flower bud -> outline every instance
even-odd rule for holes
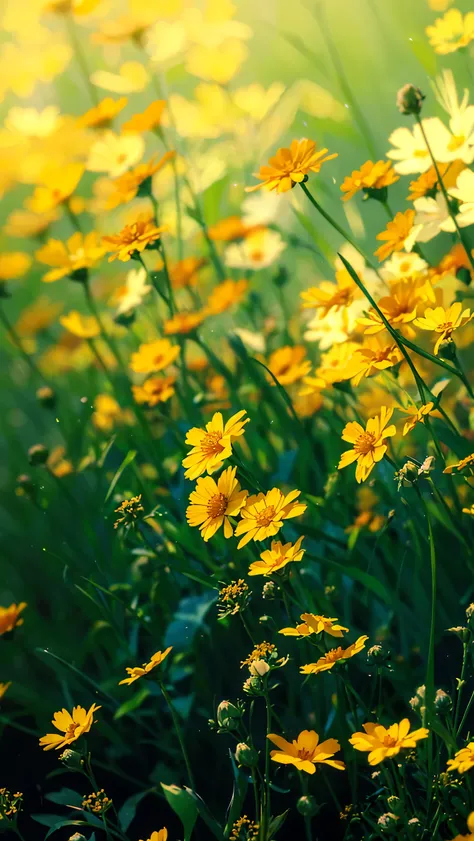
[[[30,465],[35,466],[44,465],[48,458],[49,454],[49,450],[45,445],[41,444],[36,444],[29,448],[28,453],[28,458]]]
[[[249,669],[250,673],[254,676],[262,677],[270,671],[270,667],[268,663],[264,660],[255,660],[249,664]]]
[[[52,388],[48,386],[43,386],[38,388],[36,392],[36,397],[38,401],[43,407],[48,408],[53,408],[56,404],[56,395]]]
[[[390,657],[390,652],[385,649],[382,645],[377,644],[368,649],[367,655],[367,659],[370,664],[381,665],[387,661]]]
[[[311,795],[303,795],[298,799],[297,804],[297,809],[300,814],[306,817],[311,817],[315,816],[318,812],[320,808],[317,802],[315,797]]]
[[[474,614],[474,603],[471,603],[466,610],[466,617],[469,623],[471,620],[473,620]]]
[[[379,817],[377,823],[381,830],[393,828],[397,822],[398,818],[394,813],[388,812]]]
[[[257,751],[246,743],[238,743],[236,747],[235,756],[236,761],[239,766],[246,766],[252,768],[258,764],[258,755]]]
[[[397,815],[403,810],[403,805],[399,797],[393,795],[388,797],[387,803],[391,811],[392,812]]]
[[[456,626],[447,629],[448,631],[453,633],[457,635],[463,644],[469,642],[471,635],[469,628],[464,626]]]
[[[443,713],[447,713],[451,710],[452,706],[452,700],[448,693],[447,693],[442,689],[440,688],[436,690],[434,701],[434,706],[437,712]]]
[[[86,837],[83,834],[79,833],[74,833],[74,835],[70,836],[69,841],[87,841]]]
[[[82,755],[77,751],[73,750],[69,748],[67,748],[60,754],[59,758],[65,765],[68,769],[72,770],[81,771],[83,768],[84,760]]]
[[[400,88],[397,94],[396,103],[398,109],[403,115],[420,114],[422,108],[422,104],[425,97],[419,88],[409,83]]]
[[[262,591],[262,599],[275,599],[278,594],[278,586],[274,581],[269,581],[264,584]]]
[[[246,679],[243,685],[243,691],[250,696],[259,697],[263,696],[261,680],[257,677],[251,677]]]
[[[451,361],[456,361],[456,346],[452,338],[447,338],[441,342],[438,348],[438,355],[443,359]]]
[[[229,701],[225,700],[220,703],[217,709],[217,721],[220,727],[231,730],[238,729],[238,723],[242,715],[242,711],[236,706]]]

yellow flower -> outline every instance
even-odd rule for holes
[[[271,548],[262,552],[260,555],[261,560],[253,562],[249,568],[248,576],[265,575],[269,575],[274,573],[285,567],[288,563],[300,561],[304,554],[305,550],[300,548],[304,536],[300,536],[294,544],[290,543],[283,544],[278,541],[272,541]]]
[[[134,223],[126,225],[118,235],[104,236],[102,241],[108,245],[106,250],[114,252],[109,258],[109,262],[118,259],[123,262],[127,262],[131,259],[135,252],[141,252],[157,241],[161,236],[166,227],[157,227],[153,219],[146,215],[141,214]]]
[[[199,270],[205,266],[208,262],[206,258],[199,258],[191,256],[179,261],[169,267],[169,274],[171,282],[173,288],[177,289],[196,285]]]
[[[368,636],[365,635],[358,638],[356,642],[344,649],[340,646],[327,652],[326,654],[319,658],[317,662],[304,665],[300,669],[301,674],[315,674],[332,669],[338,662],[343,662],[357,654],[364,649]]]
[[[456,752],[454,758],[449,760],[447,764],[448,771],[452,771],[456,770],[461,774],[468,771],[474,767],[474,742],[469,742],[467,746]]]
[[[100,333],[100,326],[95,317],[91,316],[83,316],[78,311],[74,310],[59,318],[60,324],[71,333],[79,338],[90,339],[97,337]]]
[[[306,354],[306,350],[303,345],[287,346],[279,348],[271,354],[267,366],[281,385],[290,385],[307,376],[311,368],[311,364],[310,360],[305,359]],[[270,384],[275,385],[273,378],[270,378]]]
[[[433,165],[427,171],[423,173],[415,180],[409,183],[410,193],[406,199],[410,201],[414,201],[419,198],[423,197],[434,189],[439,190],[438,175]],[[445,186],[448,190],[456,185],[458,176],[465,168],[464,162],[459,160],[442,163],[437,161],[437,166],[442,179]]]
[[[271,751],[271,759],[277,763],[294,765],[298,771],[303,771],[309,774],[315,774],[317,764],[324,764],[340,770],[345,770],[345,765],[342,761],[331,759],[340,749],[340,743],[335,739],[328,739],[319,744],[319,735],[314,731],[303,730],[292,743],[275,734],[268,734],[267,738],[279,749]]]
[[[359,349],[359,345],[354,342],[348,342],[334,345],[325,353],[321,356],[320,365],[315,371],[315,376],[310,376],[304,377],[303,382],[304,386],[299,394],[303,396],[308,394],[317,393],[322,389],[330,387],[336,382],[340,382],[346,379],[346,371],[355,351]]]
[[[354,386],[358,385],[363,377],[370,377],[399,363],[403,358],[397,345],[392,342],[387,344],[375,337],[370,336],[365,342],[364,345],[355,350],[346,370],[346,378],[351,379]]]
[[[179,334],[184,335],[192,332],[203,323],[208,314],[206,310],[202,310],[194,312],[183,312],[177,313],[171,318],[164,321],[163,329],[166,335],[175,335]]]
[[[474,841],[474,812],[471,812],[467,819],[467,827],[469,830],[469,834],[463,835],[458,834],[452,841]]]
[[[398,212],[392,221],[388,222],[386,229],[377,235],[376,239],[382,241],[387,241],[374,252],[381,262],[387,257],[394,252],[404,250],[410,251],[414,243],[410,241],[413,234],[413,225],[415,217],[415,210],[409,209],[404,212]]]
[[[139,192],[142,185],[155,174],[163,168],[170,160],[174,159],[175,155],[175,151],[167,151],[158,162],[153,158],[147,163],[140,164],[134,168],[124,173],[114,180],[113,185],[115,191],[110,194],[107,201],[107,208],[112,209],[135,198]]]
[[[239,549],[246,545],[250,540],[261,541],[276,534],[282,527],[286,519],[300,516],[306,511],[307,505],[296,501],[300,494],[300,490],[294,490],[285,496],[278,488],[274,488],[266,493],[261,493],[248,497],[245,508],[241,511],[241,518],[236,529],[236,536],[243,535],[237,547]]]
[[[143,138],[137,134],[116,135],[111,131],[106,131],[91,147],[86,165],[86,169],[91,172],[101,172],[106,173],[112,177],[117,177],[123,174],[130,167],[135,165],[143,156],[145,147]]]
[[[152,655],[151,660],[140,667],[127,667],[126,670],[128,677],[120,681],[118,685],[127,684],[128,686],[140,678],[148,675],[153,670],[160,665],[161,665],[172,649],[171,645],[163,651],[158,651]]]
[[[221,467],[224,460],[232,455],[232,441],[244,434],[244,427],[249,422],[249,418],[245,418],[246,411],[242,410],[235,414],[224,424],[222,414],[217,411],[206,425],[205,430],[195,427],[191,428],[187,433],[185,443],[192,446],[188,455],[183,459],[182,464],[186,468],[185,478],[194,479],[206,472],[211,474]]]
[[[121,126],[121,133],[141,133],[146,131],[150,131],[160,125],[162,116],[166,105],[166,100],[155,100],[146,108],[144,112],[133,115],[130,119]]]
[[[0,700],[5,694],[9,688],[12,684],[12,681],[4,683],[0,683]]]
[[[381,190],[399,180],[399,176],[394,170],[390,161],[379,160],[375,164],[369,160],[364,163],[360,170],[353,171],[350,176],[346,176],[344,181],[340,188],[345,195],[341,198],[346,202],[362,189],[367,196],[371,196],[371,191],[377,190]]]
[[[13,631],[15,627],[22,625],[25,620],[20,615],[27,605],[24,601],[18,604],[13,603],[8,607],[0,607],[0,636],[6,633]]]
[[[58,478],[62,478],[72,473],[74,469],[72,463],[64,457],[66,452],[65,447],[59,445],[52,450],[47,461],[47,466],[49,471]]]
[[[357,292],[357,288],[347,271],[336,271],[336,284],[329,281],[323,281],[319,286],[310,288],[300,293],[303,302],[303,309],[312,308],[322,310],[321,317],[325,316],[333,309],[337,311],[351,304]]]
[[[174,385],[176,381],[176,376],[169,376],[165,377],[152,377],[145,381],[142,386],[136,385],[132,385],[132,390],[135,401],[139,404],[145,404],[150,407],[156,406],[158,403],[168,401],[175,393]]]
[[[275,190],[279,193],[290,191],[296,184],[306,181],[309,172],[319,173],[323,163],[337,157],[337,152],[327,156],[327,148],[316,151],[316,142],[306,139],[299,140],[294,139],[291,144],[290,148],[280,148],[274,157],[269,160],[269,164],[261,167],[259,173],[254,174],[262,183],[254,186],[245,188],[248,193],[263,187],[267,190]]]
[[[387,446],[383,441],[396,433],[395,425],[386,426],[393,413],[393,409],[382,406],[380,410],[380,415],[368,419],[365,430],[357,421],[351,421],[345,425],[342,435],[342,439],[354,445],[352,449],[343,453],[337,468],[342,469],[357,460],[355,477],[358,483],[366,480],[377,462],[383,458],[387,450]]]
[[[168,837],[168,832],[166,828],[162,828],[161,830],[152,832],[150,838],[146,840],[148,841],[167,841]]]
[[[61,735],[54,733],[46,735],[40,738],[39,743],[44,750],[59,749],[67,746],[74,742],[83,734],[89,732],[94,721],[94,713],[102,707],[92,704],[87,713],[84,708],[80,706],[74,707],[71,714],[64,708],[60,711],[55,713],[52,722],[56,729],[61,731]]]
[[[244,278],[235,281],[231,279],[225,280],[215,287],[208,299],[207,304],[207,309],[214,315],[221,313],[230,308],[235,304],[240,302],[244,297],[248,287],[248,281]]]
[[[96,86],[108,91],[119,94],[128,94],[144,90],[151,79],[143,63],[135,61],[126,61],[118,68],[118,72],[114,73],[104,70],[97,70],[92,73],[89,80]]]
[[[234,215],[221,220],[210,226],[207,231],[210,239],[214,241],[231,242],[245,238],[249,233],[259,227],[246,224],[240,216]]]
[[[58,167],[52,165],[46,169],[43,173],[40,185],[36,187],[31,197],[25,201],[25,206],[31,211],[38,214],[50,212],[69,199],[75,190],[84,172],[84,166],[80,163],[72,163],[66,166]]]
[[[113,120],[125,107],[128,101],[126,97],[115,100],[111,97],[106,97],[94,107],[90,109],[78,119],[78,126],[86,128],[103,128],[110,125]]]
[[[451,339],[452,333],[457,329],[463,326],[474,317],[469,308],[463,309],[463,304],[460,302],[455,302],[449,308],[445,309],[441,306],[433,308],[428,307],[424,312],[423,316],[415,319],[414,325],[424,330],[436,332],[440,334],[433,349],[436,356],[439,350],[440,344],[444,341]]]
[[[324,632],[334,637],[339,638],[343,637],[343,633],[348,631],[349,629],[338,624],[338,619],[310,613],[303,613],[300,617],[303,622],[295,627],[289,627],[281,629],[279,633],[286,636],[305,637],[315,633],[319,634]]]
[[[390,294],[381,298],[378,302],[378,307],[382,312],[386,319],[392,326],[397,327],[415,322],[418,307],[421,303],[433,298],[433,292],[429,283],[422,277],[416,277],[392,283],[390,287]],[[365,334],[375,334],[385,329],[384,321],[375,309],[371,308],[367,315],[359,318],[358,323],[366,327]],[[414,335],[412,328],[406,328],[410,335]]]
[[[434,402],[428,402],[428,403],[419,407],[414,406],[403,409],[404,412],[409,415],[409,419],[405,422],[403,430],[403,436],[404,436],[414,429],[417,423],[423,423],[426,416],[430,414],[434,407]]]
[[[386,759],[397,755],[403,748],[415,748],[417,741],[428,737],[429,731],[425,728],[420,728],[410,733],[410,721],[405,718],[399,723],[394,723],[388,728],[376,723],[365,723],[363,727],[365,732],[355,732],[349,740],[356,750],[369,753],[368,760],[370,765],[374,766]]]
[[[98,244],[98,236],[95,232],[91,232],[84,236],[80,232],[76,232],[64,244],[61,240],[51,239],[35,253],[36,260],[53,268],[42,277],[43,282],[53,282],[67,276],[73,276],[75,272],[80,272],[85,269],[89,269],[97,264],[106,252],[106,248]]]
[[[140,373],[147,374],[159,372],[174,362],[179,355],[180,349],[178,345],[174,345],[167,339],[158,339],[154,341],[140,345],[138,351],[132,354],[130,362],[130,368],[136,373]]]
[[[122,410],[116,399],[110,395],[105,393],[97,395],[94,401],[94,411],[91,417],[92,422],[96,428],[104,432],[109,432],[113,430],[116,424],[125,423],[131,425],[135,422],[133,412],[129,409]]]
[[[44,232],[49,226],[53,222],[57,220],[58,216],[55,210],[39,214],[33,213],[27,210],[17,209],[10,214],[3,230],[7,236],[23,238],[35,237]]]
[[[235,477],[236,467],[230,467],[222,472],[217,482],[210,476],[203,477],[197,479],[196,488],[189,496],[190,504],[186,511],[186,517],[190,526],[199,528],[202,538],[207,542],[218,530],[223,525],[225,539],[233,536],[233,528],[229,520],[229,516],[237,516],[246,500],[249,491],[240,489],[240,484]]]
[[[433,25],[427,27],[426,32],[428,36],[430,44],[438,54],[445,55],[467,46],[474,38],[474,12],[469,12],[464,16],[459,9],[449,9],[442,18],[438,18]]]
[[[461,472],[467,467],[474,467],[474,452],[457,463],[450,465],[445,468],[443,472],[449,474],[454,472],[452,471]]]
[[[0,283],[21,277],[31,267],[31,257],[27,254],[23,252],[5,252],[0,254]]]
[[[471,508],[464,507],[462,508],[462,512],[471,516],[474,516],[474,504],[473,504],[469,507]],[[447,471],[442,471],[445,472]]]

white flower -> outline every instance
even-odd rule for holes
[[[224,260],[226,265],[233,268],[246,269],[253,269],[255,270],[265,268],[272,264],[280,255],[286,246],[279,233],[265,228],[251,233],[240,243],[234,243],[229,245],[225,251]]]
[[[445,199],[442,193],[438,193],[436,198],[426,197],[417,198],[414,202],[414,206],[416,213],[414,224],[421,227],[416,236],[416,241],[421,242],[427,242],[437,236],[440,231],[451,232],[455,232],[455,227],[454,222],[450,216],[448,207]]]
[[[121,175],[140,161],[143,156],[145,148],[145,142],[139,134],[128,133],[124,135],[118,135],[111,131],[106,131],[101,136],[91,147],[86,167],[89,172],[103,172],[114,178]]]
[[[422,173],[428,170],[432,163],[430,155],[423,137],[419,124],[415,124],[412,131],[407,127],[400,127],[390,134],[389,141],[394,148],[387,151],[387,157],[395,161],[394,167],[395,171],[401,174]],[[423,119],[422,123],[430,145],[434,144],[437,136],[442,132],[444,138],[447,130],[438,117]]]
[[[147,283],[147,273],[144,267],[130,270],[126,277],[125,286],[119,292],[120,301],[115,314],[117,316],[132,312],[141,304],[144,297],[152,290],[152,286]]]
[[[469,169],[465,169],[459,175],[456,183],[456,187],[450,188],[450,194],[457,198],[461,203],[459,210],[459,214],[456,218],[459,225],[463,227],[474,224],[474,172]]]
[[[382,276],[386,281],[390,282],[394,280],[402,279],[411,277],[415,274],[424,272],[428,268],[428,263],[415,252],[408,253],[402,252],[394,252],[390,259],[385,261],[380,271]]]
[[[355,301],[348,307],[335,311],[331,311],[323,317],[317,315],[308,322],[306,331],[304,334],[304,340],[311,342],[319,342],[319,347],[321,351],[327,350],[335,344],[341,344],[347,341],[350,335],[357,326],[357,320],[369,306],[365,298],[360,298]]]
[[[285,195],[270,191],[262,190],[249,195],[242,203],[242,220],[244,224],[249,226],[258,225],[268,225],[274,222],[278,218],[281,224],[280,212],[282,208],[282,203],[285,204]]]

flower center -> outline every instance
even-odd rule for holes
[[[218,493],[213,496],[209,500],[207,504],[207,513],[210,518],[216,518],[224,515],[226,511],[228,502],[228,498],[222,493]]]
[[[69,724],[65,733],[65,738],[71,738],[75,736],[75,733],[77,729],[78,729],[80,725],[74,722],[73,722]]]
[[[252,260],[256,262],[260,262],[264,259],[264,254],[262,250],[253,250],[250,255]]]
[[[355,443],[354,448],[357,452],[362,454],[366,454],[371,451],[374,447],[375,441],[375,435],[369,432],[365,432],[360,435]]]
[[[341,646],[331,650],[324,655],[325,662],[335,662],[340,659],[342,659],[343,650]]]
[[[271,524],[275,517],[275,510],[274,506],[266,506],[256,517],[256,521],[259,527],[267,527]]]
[[[429,153],[427,149],[415,149],[413,154],[415,158],[423,158],[428,157]]]
[[[216,455],[222,452],[224,448],[221,442],[223,437],[219,431],[214,431],[206,434],[202,441],[201,445],[201,449],[204,454],[208,456]]]
[[[306,760],[311,759],[313,755],[313,751],[310,751],[304,748],[302,748],[298,750],[298,757],[302,760]]]
[[[395,747],[397,744],[397,740],[393,737],[388,734],[384,737],[383,742],[384,746],[389,747]]]
[[[453,329],[454,329],[453,326],[452,322],[447,322],[439,324],[437,330],[440,332],[452,333]]]
[[[456,136],[454,135],[448,144],[448,149],[451,151],[455,151],[464,145],[466,139],[464,135]]]

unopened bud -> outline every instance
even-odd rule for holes
[[[255,660],[249,664],[249,669],[250,673],[254,676],[262,677],[270,671],[270,667],[266,661],[261,659],[262,660]]]
[[[368,662],[372,664],[380,665],[387,661],[390,657],[390,652],[385,649],[382,645],[377,644],[368,649],[367,656]]]
[[[238,729],[238,723],[242,715],[242,711],[236,706],[229,701],[225,700],[220,703],[217,709],[217,721],[220,727],[232,730]]]
[[[49,450],[45,445],[41,444],[36,444],[29,448],[28,453],[28,458],[30,465],[35,466],[44,465],[48,458],[49,454]]]
[[[380,816],[377,823],[381,830],[390,829],[397,823],[398,817],[393,813],[389,812]]]
[[[86,837],[83,834],[79,833],[74,833],[74,835],[70,836],[69,841],[87,841]]]
[[[451,710],[452,706],[452,701],[450,696],[442,689],[437,689],[434,700],[434,706],[437,711],[441,713],[447,713]]]
[[[398,815],[403,808],[403,805],[399,797],[393,795],[388,797],[387,802],[390,809],[393,813]]]
[[[420,114],[422,108],[422,104],[425,97],[419,88],[409,83],[400,88],[397,94],[396,103],[398,109],[403,115]]]
[[[43,407],[48,408],[53,408],[56,404],[56,395],[52,388],[48,386],[43,386],[38,388],[36,392],[36,397],[38,401]]]
[[[255,767],[258,763],[258,755],[257,751],[246,743],[238,743],[236,747],[235,756],[236,761],[239,766]]]
[[[452,338],[447,338],[440,343],[438,349],[438,356],[442,358],[447,360],[452,361],[456,360],[456,346]]]
[[[278,586],[274,581],[269,581],[264,584],[262,591],[262,595],[263,599],[268,599],[268,600],[276,598],[278,593]]]
[[[320,808],[317,802],[315,797],[311,795],[303,795],[298,799],[297,804],[297,809],[300,814],[306,817],[311,817],[317,814]]]

